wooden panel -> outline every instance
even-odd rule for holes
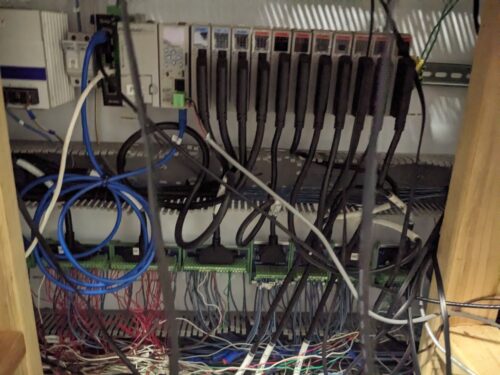
[[[23,335],[19,332],[9,331],[0,332],[0,375],[9,375],[14,373],[19,364],[23,358],[25,354],[26,349]]]
[[[466,301],[478,297],[498,294],[500,282],[500,78],[500,2],[496,0],[481,1],[482,13],[482,23],[475,49],[471,77],[462,127],[452,175],[438,252],[438,257],[443,277],[447,300]],[[442,374],[442,362],[437,360],[436,349],[425,351],[419,358],[423,374]],[[495,319],[498,311],[484,310],[469,310],[469,312]],[[453,326],[471,324],[470,320],[455,318],[450,321]],[[431,341],[424,335],[421,341],[421,347],[426,348]],[[438,318],[430,324],[435,331],[440,322]],[[436,297],[436,288],[433,282],[430,294]],[[438,306],[429,306],[429,312],[438,312]],[[467,356],[469,351],[463,350],[461,355]],[[455,355],[455,345],[452,345],[452,355]],[[468,358],[460,358],[466,362]]]
[[[478,375],[484,375],[497,374],[500,370],[500,331],[497,327],[474,325],[472,326],[460,326],[451,328],[451,343],[453,350],[453,356],[459,360],[471,370]],[[439,367],[438,371],[444,372],[444,354],[438,351],[439,359]],[[454,365],[452,369],[453,375],[466,375],[465,371]],[[444,345],[442,337],[440,343]]]
[[[16,373],[37,375],[42,374],[42,370],[29,283],[21,234],[20,221],[13,176],[11,157],[3,97],[3,90],[0,90],[0,266],[0,285],[2,289],[0,295],[0,331],[18,331],[23,334],[26,344],[26,354]]]
[[[477,297],[495,294],[498,288],[500,277],[500,106],[500,2],[496,0],[482,1],[483,13],[481,30],[477,41],[462,128],[454,165],[439,247],[438,254],[439,263],[442,270],[447,299],[452,300],[464,301]],[[486,311],[490,318],[496,318],[496,311]]]

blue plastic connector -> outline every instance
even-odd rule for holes
[[[229,365],[230,364],[234,361],[243,356],[246,353],[243,351],[230,351],[230,352],[226,357],[222,359],[222,361],[225,365]]]

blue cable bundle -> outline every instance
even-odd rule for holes
[[[155,252],[151,235],[148,230],[148,223],[152,216],[146,199],[120,180],[147,172],[145,167],[118,175],[107,176],[103,169],[99,164],[93,151],[87,124],[86,102],[81,111],[83,142],[92,165],[98,176],[66,174],[63,179],[63,188],[60,194],[66,201],[58,218],[57,237],[63,253],[55,256],[58,260],[69,261],[73,268],[78,271],[79,277],[66,275],[79,289],[81,294],[90,295],[97,295],[115,292],[128,286],[140,277],[148,268],[154,258]],[[108,235],[102,242],[90,249],[78,254],[73,254],[66,243],[64,229],[65,218],[73,204],[80,198],[92,190],[106,188],[111,194],[116,205],[117,211],[115,224]],[[145,234],[142,238],[145,254],[133,269],[116,279],[98,276],[87,270],[79,263],[78,259],[96,254],[112,240],[120,226],[123,213],[123,203],[127,204],[137,216],[141,227],[141,232]],[[70,292],[74,291],[71,286],[54,277],[50,270],[54,265],[50,258],[45,256],[42,247],[38,244],[35,248],[33,253],[35,260],[41,271],[48,279],[61,288]],[[94,34],[89,42],[84,58],[81,85],[82,93],[87,86],[89,64],[95,48],[107,41],[107,33],[100,31]],[[55,187],[55,183],[45,194],[39,203],[33,218],[35,223],[39,224],[50,202]],[[47,181],[57,181],[57,174],[39,178],[26,186],[21,192],[21,197],[35,187],[43,184]],[[186,127],[186,112],[182,109],[179,113],[179,131],[177,136],[180,140],[184,135]],[[155,166],[167,163],[176,154],[176,149],[172,148]]]

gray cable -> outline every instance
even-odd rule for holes
[[[146,109],[142,93],[136,57],[131,35],[129,18],[126,0],[120,1],[125,43],[130,67],[132,82],[134,89],[138,118],[144,141],[144,151],[147,169],[147,179],[148,201],[151,212],[151,233],[156,252],[156,256],[159,270],[158,274],[163,296],[165,309],[165,316],[167,320],[168,326],[169,360],[169,371],[171,375],[177,375],[179,372],[179,356],[178,329],[176,317],[174,296],[171,286],[171,273],[169,269],[170,263],[165,253],[163,243],[159,213],[157,202],[157,195],[156,186],[154,181],[153,154],[150,141],[147,130],[148,124],[146,113]]]

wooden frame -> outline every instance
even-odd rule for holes
[[[442,273],[447,301],[467,301],[474,298],[500,294],[500,2],[496,0],[481,1],[482,10],[481,27],[475,48],[473,65],[462,127],[453,170],[438,250],[438,259]],[[453,317],[450,322],[455,333],[452,337],[452,354],[469,366],[479,374],[492,374],[491,370],[496,367],[496,374],[500,369],[500,329],[488,330],[487,339],[481,340],[486,334],[479,321]],[[441,374],[444,368],[440,353],[433,349],[425,352],[420,358],[423,374]],[[491,319],[496,319],[497,310],[463,310],[468,312],[482,315]],[[420,347],[425,348],[431,343],[424,334]],[[471,337],[477,336],[475,340],[463,340],[464,331]],[[431,296],[437,296],[434,283],[431,287]],[[438,312],[438,306],[432,306],[428,312]],[[434,330],[439,326],[440,321],[431,323]],[[478,357],[473,353],[482,353]]]
[[[25,355],[17,368],[17,374],[39,375],[43,373],[42,369],[37,335],[26,261],[24,255],[24,246],[22,240],[19,211],[17,205],[16,191],[14,181],[10,148],[3,96],[3,90],[0,90],[0,285],[1,289],[0,296],[0,335],[6,331],[17,331],[23,334],[26,351]],[[10,347],[0,347],[0,353],[10,352]]]

